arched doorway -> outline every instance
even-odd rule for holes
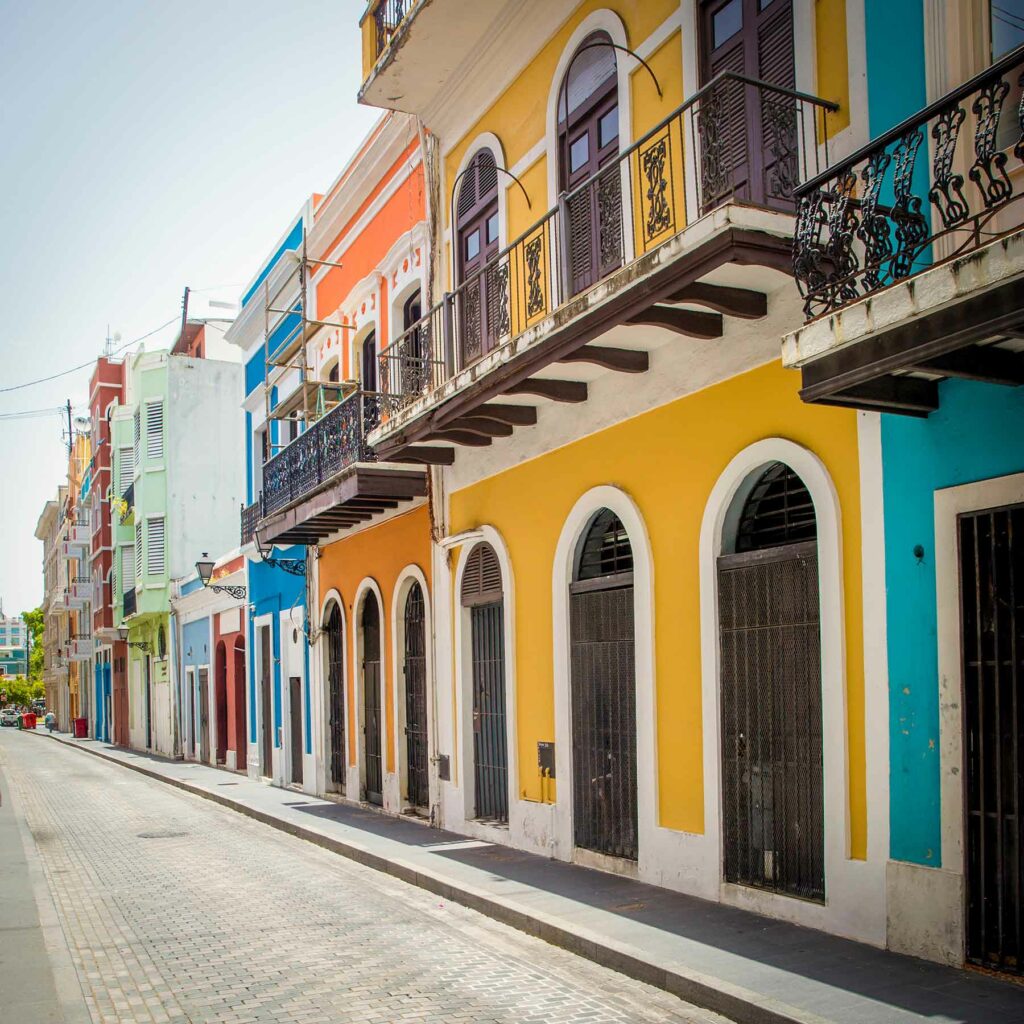
[[[580,44],[571,60],[558,94],[559,189],[567,194],[568,237],[572,295],[581,292],[622,265],[624,240],[620,170],[617,159],[619,152],[619,113],[616,51],[608,34],[600,31],[591,34]]]
[[[215,654],[215,674],[214,678],[215,696],[216,763],[223,764],[226,760],[228,729],[227,670],[227,652],[226,645],[222,639],[218,643]]]
[[[234,664],[233,679],[234,701],[234,742],[237,770],[245,770],[247,765],[247,750],[248,742],[246,721],[246,666],[244,638],[240,635],[236,639],[233,650]]]
[[[362,390],[374,393],[377,389],[377,347],[375,331],[371,331],[363,341],[361,352],[361,373],[360,377]]]
[[[369,591],[365,596],[361,612],[362,658],[361,670],[363,687],[365,784],[367,802],[379,805],[383,804],[383,757],[382,730],[383,720],[381,674],[381,618],[379,605],[375,592]]]
[[[461,604],[469,613],[471,641],[472,707],[474,764],[475,818],[501,823],[508,822],[508,754],[506,712],[504,605],[501,568],[494,548],[485,542],[477,545],[469,555],[463,573],[461,589]]]
[[[326,675],[328,690],[328,704],[330,755],[330,781],[338,791],[344,791],[346,779],[346,758],[344,678],[344,656],[342,614],[337,602],[330,601],[323,626],[326,638]]]
[[[427,693],[426,668],[426,633],[425,629],[426,611],[424,594],[420,582],[413,582],[406,597],[404,612],[404,661],[407,800],[414,807],[426,808],[429,803]]]
[[[574,843],[578,847],[613,857],[638,859],[638,828],[633,556],[628,534],[616,514],[607,508],[596,513],[577,547],[570,593],[570,653]]]
[[[462,174],[457,200],[456,215],[456,232],[457,240],[456,273],[460,285],[459,316],[460,323],[461,365],[466,366],[483,356],[495,346],[501,333],[505,299],[497,274],[493,269],[485,273],[484,268],[499,251],[499,226],[497,169],[494,157],[489,149],[481,149],[472,159]]]
[[[825,901],[824,856],[823,746],[817,526],[813,502],[805,484],[789,466],[777,461],[758,472],[736,496],[717,566],[721,667],[721,733],[724,866],[726,881],[811,900]]]

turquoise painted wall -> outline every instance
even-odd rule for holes
[[[874,138],[926,106],[924,46],[924,17],[922,0],[865,0],[865,22],[869,126],[870,136]]]
[[[939,788],[939,719],[935,566],[934,555],[934,490],[1024,471],[1024,389],[948,380],[939,386],[940,408],[926,419],[883,415],[882,432],[890,704],[891,856],[895,859],[940,867],[941,860]],[[912,554],[916,545],[922,545],[925,554],[920,561]]]

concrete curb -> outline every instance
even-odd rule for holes
[[[381,856],[352,841],[344,841],[290,822],[184,780],[170,778],[143,765],[131,764],[102,751],[81,746],[57,736],[41,733],[57,742],[218,804],[278,830],[467,907],[515,929],[575,953],[599,965],[668,992],[696,1006],[721,1014],[738,1024],[831,1024],[827,1019],[676,963],[659,962],[632,945],[613,942],[588,929],[571,929],[557,919],[536,911],[529,913],[503,899],[464,884],[456,884],[445,878],[404,861]]]

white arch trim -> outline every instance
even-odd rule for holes
[[[823,462],[813,452],[787,439],[774,437],[758,441],[738,453],[722,472],[706,503],[699,541],[705,830],[707,849],[706,870],[716,872],[722,900],[764,913],[883,945],[885,941],[885,863],[850,860],[847,697],[841,513],[837,490]],[[720,664],[717,565],[732,504],[753,475],[775,462],[785,463],[803,480],[812,498],[816,515],[819,577],[822,707],[825,742],[823,761],[824,787],[826,903],[821,905],[724,883],[722,847],[720,697]]]
[[[629,45],[625,27],[617,14],[605,7],[591,12],[574,30],[560,56],[550,85],[546,112],[545,131],[547,162],[548,208],[555,206],[558,198],[558,99],[561,84],[574,54],[586,37],[598,31],[604,31],[617,46],[625,47]],[[632,133],[630,79],[632,71],[639,65],[635,59],[621,50],[615,50],[619,103],[619,152],[632,145]]]
[[[602,484],[587,491],[576,501],[563,526],[554,557],[552,583],[553,667],[556,741],[557,809],[555,825],[556,856],[567,860],[574,856],[572,786],[571,686],[569,652],[571,638],[569,590],[577,548],[594,515],[605,507],[615,513],[625,527],[633,553],[634,631],[636,687],[638,831],[639,856],[638,870],[643,875],[654,850],[654,833],[658,826],[658,802],[656,708],[653,605],[654,569],[649,536],[642,514],[631,496],[617,487]]]
[[[424,572],[416,563],[410,563],[399,572],[392,594],[391,618],[392,686],[395,712],[393,734],[396,774],[399,784],[398,799],[402,807],[410,806],[407,797],[407,779],[408,769],[405,746],[401,741],[405,724],[405,687],[403,679],[403,663],[405,632],[404,622],[405,602],[413,584],[418,583],[423,594],[424,604],[425,680],[427,698],[428,732],[428,751],[433,752],[435,729],[433,661],[433,628],[430,592]],[[428,759],[428,778],[430,775],[430,763]]]
[[[460,786],[462,793],[463,828],[472,834],[505,844],[510,843],[509,832],[520,836],[524,811],[518,798],[518,736],[516,685],[515,585],[508,548],[501,534],[491,525],[478,526],[481,538],[461,546],[456,568],[454,589],[452,595],[455,629],[454,658],[455,664]],[[505,655],[506,719],[508,754],[508,770],[509,830],[483,825],[474,820],[475,807],[472,710],[471,689],[472,683],[470,618],[460,599],[464,573],[470,554],[480,543],[489,543],[496,553],[502,574]]]

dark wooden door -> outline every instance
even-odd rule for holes
[[[198,756],[197,743],[199,734],[197,728],[196,705],[196,680],[194,672],[190,671],[187,675],[187,679],[189,690],[189,739],[191,746],[189,753],[190,757],[194,758]]]
[[[261,696],[260,711],[262,732],[260,774],[268,778],[272,776],[273,724],[272,691],[272,657],[271,626],[261,626],[259,630],[260,636],[260,686]]]
[[[345,738],[344,658],[342,624],[340,611],[337,603],[332,603],[326,622],[328,667],[330,750],[331,781],[342,788],[346,782],[345,760],[346,743]]]
[[[377,370],[377,346],[375,332],[371,332],[363,342],[362,352],[361,384],[364,391],[373,392],[377,390],[378,375]]]
[[[198,680],[200,703],[200,760],[206,763],[210,763],[210,730],[209,672],[207,668],[199,668],[198,673]]]
[[[958,522],[960,563],[962,670],[963,674],[966,886],[967,890],[966,951],[970,963],[1019,975],[1023,973],[1024,869],[1022,812],[1024,801],[1024,571],[1024,504],[961,515]]]
[[[503,601],[471,607],[475,797],[477,818],[504,823],[508,821],[508,767],[505,686]]]
[[[303,784],[303,736],[301,679],[297,676],[290,676],[289,681],[290,739],[290,754],[291,772],[290,781],[294,784]]]
[[[825,898],[823,765],[817,542],[810,541],[721,556],[718,563],[721,669],[722,782],[725,880],[819,902]]]
[[[461,350],[461,365],[465,366],[475,361],[495,347],[502,333],[503,302],[507,302],[507,288],[501,288],[503,281],[507,286],[507,268],[503,271],[491,264],[499,250],[499,226],[496,166],[489,153],[482,152],[463,181],[459,199],[458,224],[458,261],[460,288],[459,310]]]
[[[798,109],[793,99],[729,79],[702,100],[696,116],[699,136],[702,208],[706,209],[729,197],[781,209],[793,209],[792,190],[799,176],[797,145]],[[701,9],[701,83],[707,83],[722,71],[730,71],[792,90],[795,86],[795,69],[792,0],[704,0]]]
[[[366,800],[379,806],[383,801],[382,713],[380,612],[375,594],[371,593],[365,597],[362,614],[363,649],[362,654],[362,672],[364,695],[364,736]]]
[[[624,259],[620,165],[617,159],[619,151],[619,113],[615,59],[608,61],[609,74],[569,115],[567,129],[563,122],[560,133],[560,163],[563,189],[567,192],[568,242],[572,295],[581,292],[622,265]]]
[[[142,660],[143,665],[144,705],[146,745],[147,749],[151,749],[153,745],[152,738],[152,703],[151,680],[151,661],[149,656],[144,656]]]
[[[405,640],[404,663],[405,695],[405,725],[407,772],[407,799],[413,807],[426,807],[429,803],[428,770],[428,745],[425,614],[425,601],[420,583],[413,583],[405,603]]]
[[[619,858],[636,859],[638,854],[638,830],[634,614],[634,593],[632,585],[596,590],[578,582],[570,596],[571,638],[571,676],[574,844],[579,847]]]

